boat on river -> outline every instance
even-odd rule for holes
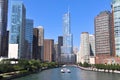
[[[63,73],[71,73],[70,69],[64,68],[62,68],[61,71]]]

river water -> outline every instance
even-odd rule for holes
[[[57,68],[46,70],[43,71],[38,73],[29,75],[21,78],[15,79],[13,80],[120,80],[120,74],[113,73],[115,74],[111,73],[97,72],[92,71],[88,71],[82,70],[78,68],[74,67],[66,67],[71,70],[71,73],[62,73],[60,72],[61,68]]]

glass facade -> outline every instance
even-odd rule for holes
[[[6,43],[5,45],[6,42],[5,41],[6,34],[7,30],[6,32],[7,26],[7,21],[8,7],[8,0],[0,0],[0,56],[4,57],[5,55],[4,56],[5,52]]]
[[[68,13],[64,14],[63,19],[63,46],[61,48],[61,62],[64,63],[74,63],[75,61],[75,57],[73,53],[73,35],[71,34],[70,25],[70,14],[68,10]]]
[[[62,53],[67,54],[72,54],[73,50],[73,43],[72,38],[73,40],[70,28],[70,13],[69,12],[67,13],[63,16],[63,46]]]
[[[114,21],[114,32],[115,40],[115,44],[116,56],[120,56],[120,0],[113,0],[112,3],[113,19]]]
[[[26,41],[27,45],[27,56],[26,54],[27,58],[30,58],[31,60],[32,56],[32,48],[33,34],[33,23],[34,25],[33,20],[29,19],[26,19],[26,23],[25,32],[25,39],[27,42]]]
[[[18,54],[18,58],[23,58],[24,56],[24,49],[25,35],[25,22],[26,14],[26,10],[24,6],[22,1],[12,1],[11,4],[11,26],[9,40],[9,44],[18,44],[19,45]]]

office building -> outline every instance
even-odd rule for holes
[[[120,56],[120,0],[112,0],[112,20],[113,18],[112,22],[113,20],[112,25],[112,30],[113,30],[115,31],[111,33],[115,35],[113,35],[114,38],[113,43],[115,44],[113,46],[115,46],[115,48],[113,47],[111,48],[115,50],[114,52],[114,56]],[[115,42],[114,43],[114,41],[115,41]]]
[[[8,13],[8,0],[0,0],[0,57],[6,57],[9,55],[6,55],[6,49],[4,49],[8,46],[6,44],[7,30],[7,21],[8,15],[7,17]]]
[[[40,59],[42,62],[44,59],[43,60],[44,56],[44,28],[41,26],[36,27],[38,28],[34,28],[33,33],[33,58],[36,59]]]
[[[113,36],[114,32],[113,34],[112,20],[112,16],[111,12],[107,11],[102,11],[104,12],[100,12],[95,18],[95,52],[96,56],[95,61],[96,64],[102,64],[110,62],[106,59],[108,59],[113,56],[114,56],[115,52],[114,54],[115,51],[114,46],[115,48],[114,43],[114,34]]]
[[[25,42],[25,28],[26,14],[26,10],[24,5],[22,1],[12,1],[11,4],[11,23],[10,21],[11,24],[9,38],[9,58],[17,58],[21,59],[22,58],[26,58],[25,53],[25,47],[24,49],[25,45],[24,46]]]
[[[112,54],[111,47],[111,41],[110,43],[111,37],[111,22],[112,18],[111,17],[111,13],[108,11],[102,11],[104,12],[100,12],[100,14],[95,17],[95,51],[96,55],[103,54],[107,54],[111,55]]]
[[[44,61],[51,62],[54,60],[54,56],[53,58],[54,52],[54,40],[52,39],[45,39],[44,42]]]
[[[61,60],[61,48],[63,45],[63,36],[58,36],[58,60],[59,64]]]
[[[33,20],[29,19],[26,19],[26,23],[25,32],[25,36],[26,44],[25,42],[26,46],[26,58],[31,59],[32,59],[32,49],[33,43],[32,45],[33,39],[33,23],[34,25]]]

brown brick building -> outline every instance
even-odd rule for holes
[[[115,56],[115,51],[114,36],[114,30],[113,26],[114,26],[112,23],[113,19],[112,21],[112,13],[109,11],[102,11],[104,12],[100,12],[100,14],[95,17],[95,49],[96,57],[96,61],[97,65],[99,63],[106,63],[110,62],[107,60],[111,58],[114,56]]]
[[[54,40],[52,39],[45,39],[44,42],[44,59],[43,57],[44,61],[46,61],[50,62],[54,60],[53,58],[54,54]]]
[[[44,49],[44,31],[43,27],[39,26],[38,28],[34,28],[33,31],[33,56],[32,54],[33,58],[34,59],[41,59],[39,60],[43,61]]]

